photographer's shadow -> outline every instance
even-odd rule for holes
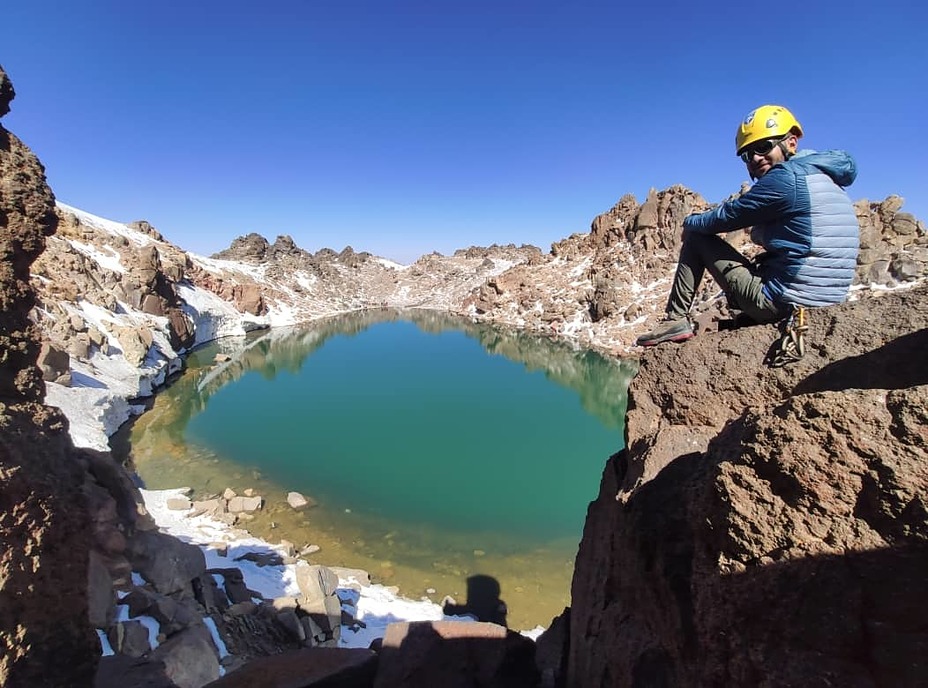
[[[446,597],[442,603],[443,613],[447,615],[460,616],[469,616],[478,621],[489,622],[506,627],[508,609],[506,603],[500,599],[500,584],[494,577],[482,574],[477,574],[467,578],[467,598],[464,604],[457,604],[451,597]]]

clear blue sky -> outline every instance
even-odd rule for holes
[[[2,123],[40,155],[58,200],[119,222],[147,218],[170,240],[188,250],[210,255],[251,230],[272,239],[286,233],[308,250],[349,246],[405,262],[433,250],[447,254],[472,244],[533,243],[547,250],[551,242],[589,228],[590,220],[630,191],[642,200],[649,189],[681,183],[718,202],[748,179],[732,148],[736,124],[755,106],[769,102],[788,105],[806,128],[805,148],[845,148],[858,159],[860,174],[849,192],[854,199],[903,195],[908,211],[928,221],[928,8],[921,0],[780,3],[425,0],[225,0],[93,1],[5,0],[0,11],[0,59],[18,94]]]

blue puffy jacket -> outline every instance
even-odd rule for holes
[[[761,264],[764,294],[777,305],[792,303],[809,306],[821,306],[845,301],[854,276],[859,246],[859,226],[853,206],[843,187],[850,185],[858,175],[853,157],[842,151],[801,151],[790,159],[771,168],[748,192],[707,212],[688,216],[683,222],[684,230],[708,234],[752,227],[751,237],[768,252]]]

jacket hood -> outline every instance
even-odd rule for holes
[[[851,155],[844,151],[834,150],[819,152],[808,150],[796,152],[789,162],[795,161],[805,165],[812,165],[826,174],[837,184],[842,187],[846,187],[853,183],[857,175],[857,166]]]

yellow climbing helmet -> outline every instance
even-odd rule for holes
[[[784,136],[790,133],[795,133],[798,137],[802,137],[803,133],[801,126],[792,113],[786,107],[775,105],[763,105],[751,112],[740,124],[736,133],[736,154],[740,156],[742,149],[758,140],[778,136]]]

